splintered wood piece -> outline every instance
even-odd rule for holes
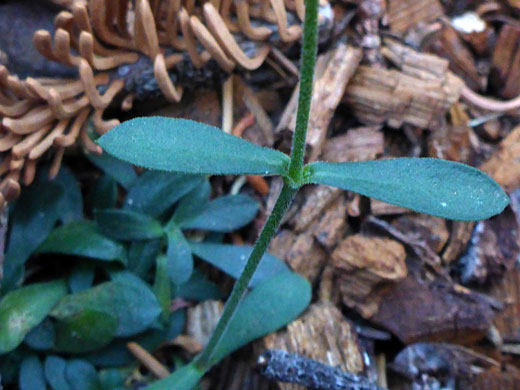
[[[349,105],[357,119],[368,125],[379,125],[385,123],[394,128],[399,128],[405,123],[422,128],[436,129],[442,122],[447,111],[459,98],[463,83],[459,78],[448,72],[441,78],[435,78],[421,79],[399,71],[361,65],[348,85],[343,98],[343,102]]]
[[[428,155],[431,157],[460,162],[469,164],[474,154],[471,138],[476,136],[468,125],[470,119],[461,104],[457,103],[450,108],[450,113],[451,123],[447,124],[445,123],[440,126],[434,131],[432,131],[428,140]]]
[[[306,278],[312,283],[316,281],[327,261],[327,254],[314,239],[312,232],[305,232],[301,234],[296,234],[288,230],[282,230],[273,240],[270,246],[269,252],[282,259],[296,272]]]
[[[310,229],[315,239],[325,248],[330,251],[334,248],[344,235],[347,229],[347,212],[348,204],[343,193],[340,196],[331,202],[329,206],[322,214],[319,219],[314,222]]]
[[[267,336],[263,340],[263,346],[268,349],[280,349],[292,353],[296,353],[325,364],[338,367],[342,370],[354,373],[361,373],[364,369],[363,356],[364,352],[358,340],[353,324],[345,318],[335,306],[327,302],[320,302],[309,307],[305,314],[288,325],[287,330],[277,332]],[[278,390],[304,390],[302,386],[278,383]]]
[[[187,313],[186,328],[186,334],[205,347],[219,320],[224,307],[222,301],[208,300],[206,301],[202,302],[195,306],[188,309]]]
[[[503,278],[493,282],[491,289],[492,296],[503,303],[504,308],[497,316],[494,322],[499,331],[504,342],[515,343],[520,343],[520,269],[516,267],[511,271],[506,273]]]
[[[501,96],[505,98],[513,98],[518,95],[520,88],[518,81],[520,66],[520,44],[520,27],[504,24],[500,31],[500,33],[493,51],[492,64],[490,75],[490,84],[497,89],[501,89]]]
[[[386,238],[369,237],[359,234],[348,237],[341,241],[331,256],[336,278],[336,284],[341,292],[342,299],[345,305],[356,310],[365,318],[369,318],[377,312],[381,300],[389,286],[405,278],[407,274],[407,270],[405,262],[406,252],[402,244]]]
[[[394,215],[405,214],[410,212],[410,210],[403,208],[399,206],[387,203],[374,198],[370,198],[370,209],[371,213],[375,216],[390,215]]]
[[[508,191],[511,191],[520,185],[520,160],[518,157],[520,154],[520,126],[516,126],[511,132],[499,145],[492,155],[490,159],[480,166],[480,168],[496,180],[502,187]]]
[[[334,200],[342,194],[342,190],[334,187],[324,186],[315,186],[304,189],[306,192],[305,201],[300,210],[297,217],[294,221],[294,230],[297,232],[303,232],[317,219],[318,219]]]
[[[307,143],[312,147],[311,160],[316,160],[320,154],[325,141],[327,132],[330,122],[337,107],[340,102],[349,81],[356,70],[362,58],[362,50],[345,44],[341,44],[331,52],[324,72],[314,83],[309,124],[308,128]]]
[[[463,77],[468,86],[474,90],[478,90],[485,89],[486,78],[480,74],[475,64],[475,58],[471,51],[467,48],[455,29],[450,24],[445,24],[443,28],[434,41],[433,39],[431,45],[428,50],[442,57],[449,59],[450,69],[459,76]]]
[[[406,215],[398,218],[392,222],[393,226],[405,234],[412,236],[424,243],[434,251],[440,253],[448,241],[449,233],[446,223],[444,219],[421,214],[414,214],[412,215]]]
[[[449,241],[442,255],[442,259],[444,263],[449,264],[460,256],[466,248],[470,240],[475,224],[474,222],[469,222],[453,221],[452,224],[451,232]]]
[[[483,390],[508,389],[515,390],[520,389],[520,372],[517,370],[509,370],[512,372],[502,372],[502,370],[493,369],[479,374],[474,376],[471,382],[471,390]]]
[[[381,130],[381,126],[371,126],[349,129],[346,134],[330,138],[325,141],[320,160],[333,162],[354,161],[362,161],[373,160],[384,153],[384,135]]]
[[[434,341],[455,342],[459,344],[468,344],[483,338],[489,329],[496,314],[495,310],[502,308],[500,303],[491,297],[473,292],[444,278],[430,274],[426,269],[417,262],[409,262],[409,274],[404,280],[391,286],[381,298],[378,311],[370,318],[372,322],[391,332],[405,344],[421,341]]]
[[[391,30],[396,33],[403,33],[420,23],[428,23],[437,19],[443,15],[443,9],[441,3],[437,0],[389,0],[387,4],[387,17]]]

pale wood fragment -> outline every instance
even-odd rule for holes
[[[297,353],[325,364],[337,367],[345,371],[356,373],[362,372],[364,368],[363,357],[363,351],[358,341],[355,331],[351,322],[347,320],[335,306],[328,302],[322,302],[312,305],[303,316],[288,325],[287,330],[277,332],[267,336],[263,340],[263,347],[270,349],[280,349],[293,353]],[[292,384],[278,383],[278,390],[304,390],[304,388]]]
[[[438,0],[389,0],[387,4],[387,17],[391,30],[396,33],[405,33],[409,28],[413,27],[419,23],[426,23],[431,22],[443,15],[443,10],[441,4]]]
[[[405,262],[406,252],[402,244],[386,238],[368,237],[361,234],[357,234],[348,237],[341,242],[331,255],[336,275],[336,284],[341,292],[343,302],[348,306],[355,309],[365,318],[369,318],[377,312],[380,300],[389,286],[405,278],[407,274],[407,268]]]

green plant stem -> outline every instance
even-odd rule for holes
[[[318,30],[318,0],[305,0],[305,14],[300,73],[300,82],[299,97],[295,131],[293,137],[291,155],[291,160],[289,168],[289,175],[294,182],[299,186],[303,183],[303,167],[307,132],[312,96],[314,73],[314,69],[316,61]]]
[[[215,350],[228,325],[232,318],[240,301],[244,295],[251,280],[261,260],[283,217],[288,209],[297,190],[285,182],[271,214],[268,218],[257,240],[246,264],[229,297],[221,317],[206,347],[197,360],[197,366],[202,369],[206,370],[216,363],[212,358]]]
[[[301,60],[299,101],[298,107],[295,132],[293,138],[291,157],[288,174],[288,180],[284,181],[283,187],[271,214],[267,220],[256,242],[245,267],[235,285],[227,302],[221,317],[206,347],[196,360],[196,366],[200,369],[205,371],[217,362],[214,355],[219,343],[227,328],[267,248],[291,203],[294,196],[300,186],[304,183],[303,176],[303,168],[307,129],[309,117],[317,49],[318,23],[317,19],[318,9],[318,0],[306,0],[306,6]]]

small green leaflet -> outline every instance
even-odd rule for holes
[[[114,209],[95,210],[95,219],[102,233],[109,237],[118,240],[140,240],[158,238],[164,234],[161,224],[153,218],[147,215],[128,210]]]
[[[36,283],[11,292],[4,296],[0,302],[0,354],[8,352],[14,349],[21,343],[28,332],[44,320],[47,315],[61,298],[66,294],[66,287],[63,280],[60,280],[47,283]]]
[[[393,159],[374,161],[336,163],[318,162],[307,165],[304,173],[307,183],[330,185],[354,192],[419,212],[448,219],[468,221],[486,219],[501,212],[509,204],[509,199],[497,183],[482,171],[461,163],[430,158],[398,158]]]
[[[189,120],[160,117],[141,117],[124,122],[101,137],[98,142],[104,150],[122,160],[140,166],[151,169],[199,174],[212,174],[285,175],[289,160],[288,156],[278,151],[256,145],[237,137],[227,134],[215,127]]]
[[[262,282],[249,293],[245,297],[239,305],[227,329],[216,348],[215,353],[208,367],[198,367],[196,360],[176,371],[168,377],[153,383],[146,389],[150,390],[162,390],[179,389],[188,390],[193,388],[206,370],[237,349],[254,340],[282,327],[294,319],[305,310],[311,299],[311,287],[308,281],[302,277],[292,272],[284,272]]]

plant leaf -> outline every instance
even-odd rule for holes
[[[153,288],[153,290],[162,308],[162,320],[166,323],[171,313],[170,309],[171,305],[171,286],[170,279],[168,273],[168,259],[162,255],[157,258],[156,267],[155,278]]]
[[[69,385],[73,390],[101,390],[99,380],[97,373],[95,369],[91,364],[86,361],[82,360],[73,360],[68,362],[65,371],[66,378]]]
[[[124,188],[128,190],[137,179],[137,175],[131,165],[120,160],[106,153],[100,155],[96,155],[90,152],[87,157],[91,162],[104,172],[115,180]]]
[[[95,265],[91,263],[85,262],[81,262],[75,266],[68,278],[68,285],[71,292],[75,293],[86,290],[92,287],[95,275]]]
[[[312,290],[308,281],[295,273],[289,272],[284,272],[279,275],[264,281],[246,295],[239,305],[225,332],[217,345],[210,365],[216,364],[222,359],[237,349],[254,340],[282,327],[297,317],[307,307],[310,302]],[[177,370],[170,376],[153,383],[146,389],[150,390],[192,389],[204,374],[205,370],[197,367],[195,360],[189,364]]]
[[[90,193],[88,199],[92,210],[99,209],[108,209],[115,208],[117,200],[118,190],[116,181],[111,177],[105,174],[98,178],[91,193]]]
[[[172,224],[167,232],[168,241],[167,258],[168,274],[173,283],[179,285],[187,281],[191,276],[194,264],[190,246],[179,228],[173,225]]]
[[[262,147],[226,133],[212,126],[185,119],[177,119],[161,117],[141,117],[124,122],[101,137],[98,142],[106,151],[123,160],[133,164],[151,169],[198,174],[238,174],[261,175],[285,175],[289,161],[289,156],[275,150]]]
[[[64,297],[52,311],[50,314],[60,320],[66,319],[79,313],[84,310],[102,310],[117,318],[118,324],[115,335],[119,337],[132,336],[145,330],[156,321],[161,312],[161,308],[154,294],[148,286],[137,278],[137,280],[126,278],[123,280],[115,280],[110,282],[106,282],[84,291]]]
[[[76,353],[83,353],[93,351],[107,345],[115,335],[118,324],[117,318],[103,311],[97,310],[86,309],[63,319],[55,324],[56,333],[55,348],[57,352]]]
[[[81,190],[75,176],[70,171],[70,170],[63,166],[54,180],[55,183],[60,183],[64,189],[64,193],[61,199],[58,211],[62,222],[67,223],[74,221],[83,219],[83,199]]]
[[[67,382],[65,374],[67,363],[65,360],[57,356],[51,355],[46,358],[44,365],[44,370],[47,381],[50,385],[53,390],[71,390],[71,388]]]
[[[194,361],[193,361],[183,366],[174,371],[170,376],[151,383],[146,389],[149,390],[169,390],[174,389],[191,390],[198,382],[205,372],[197,367]]]
[[[126,265],[126,256],[125,249],[123,245],[109,239],[98,232],[95,224],[90,221],[77,221],[54,229],[43,243],[38,249],[41,254],[45,252],[87,257],[99,260],[118,260]]]
[[[399,158],[377,161],[334,163],[320,162],[312,163],[306,166],[307,182],[334,186],[419,212],[448,219],[469,221],[485,219],[501,212],[509,202],[508,197],[496,182],[482,171],[461,163],[430,158]]]
[[[259,283],[240,303],[226,330],[215,349],[212,365],[216,363],[237,349],[254,340],[277,330],[296,318],[310,303],[312,292],[311,284],[304,278],[292,272],[284,272]]]
[[[113,209],[95,210],[95,219],[102,233],[109,237],[119,240],[140,240],[158,238],[164,234],[161,224],[153,218],[147,215],[128,210]]]
[[[200,243],[189,242],[193,253],[205,261],[210,263],[236,279],[239,277],[247,261],[252,250],[252,246],[237,246],[228,244]],[[281,273],[289,272],[287,265],[276,257],[266,253],[263,257],[251,281],[249,286],[253,287],[262,281]]]
[[[149,171],[142,174],[134,184],[126,197],[123,207],[125,209],[140,212],[154,217],[158,217],[182,197],[192,190],[204,180],[203,176],[195,175],[187,175],[168,172]]]
[[[201,213],[190,220],[184,222],[179,226],[182,228],[206,230],[220,232],[229,232],[245,226],[254,219],[258,211],[258,203],[248,196],[240,194],[237,195],[223,196],[209,202]]]
[[[207,279],[203,273],[195,269],[188,281],[177,287],[175,294],[176,297],[184,298],[185,300],[194,301],[202,301],[211,299],[216,300],[223,298],[223,294],[215,283]]]
[[[34,350],[44,351],[51,349],[54,345],[55,337],[54,324],[47,318],[35,327],[28,333],[24,339],[24,343]]]
[[[167,226],[173,224],[178,225],[182,225],[184,221],[188,221],[189,220],[203,211],[209,201],[211,193],[211,187],[209,181],[206,179],[184,196],[182,198],[178,204],[171,220],[169,221]]]
[[[66,293],[66,287],[64,281],[59,280],[46,283],[36,283],[11,292],[4,296],[0,302],[0,354],[6,353],[14,349],[21,343],[28,332],[42,321],[56,304]]]
[[[128,269],[143,279],[155,263],[158,254],[161,248],[162,239],[154,239],[152,240],[134,241],[130,244],[128,252]]]
[[[17,202],[14,210],[11,222],[11,229],[8,242],[6,256],[4,264],[4,278],[1,282],[4,290],[8,290],[13,288],[17,281],[18,270],[45,239],[56,223],[60,215],[60,209],[63,193],[63,187],[61,184],[52,182],[43,182],[32,186],[24,190]]]
[[[46,390],[46,386],[43,365],[36,355],[31,355],[24,359],[20,367],[19,380],[19,390]]]

